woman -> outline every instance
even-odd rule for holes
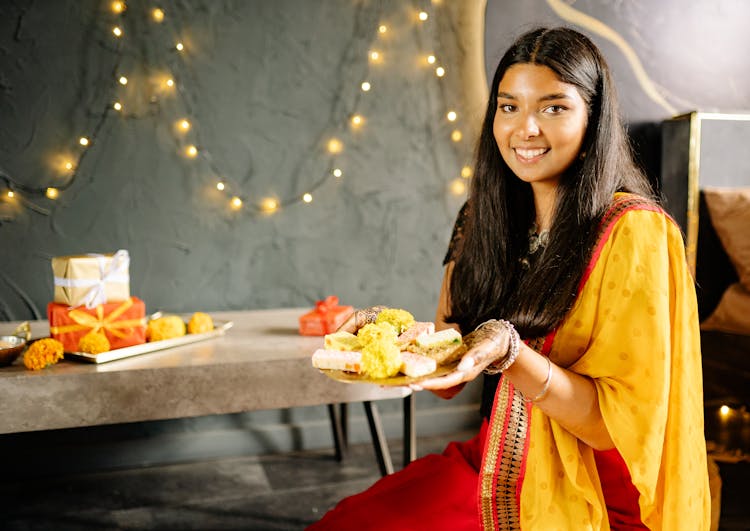
[[[429,389],[449,399],[467,382],[486,372],[482,431],[472,442],[450,445],[442,456],[426,456],[354,497],[344,500],[317,525],[322,529],[660,529],[709,529],[710,507],[703,426],[699,335],[694,287],[686,266],[681,232],[651,197],[646,180],[634,164],[619,116],[613,84],[606,62],[590,39],[569,28],[537,29],[520,37],[502,58],[495,73],[478,148],[470,198],[460,214],[449,251],[437,318],[438,325],[458,327],[470,347],[454,373],[421,382],[415,389]],[[358,311],[359,326],[376,312]]]

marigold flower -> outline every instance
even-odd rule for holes
[[[387,323],[394,327],[397,334],[403,333],[415,323],[415,318],[411,313],[402,309],[388,308],[381,311],[376,318],[376,324]]]
[[[28,369],[35,370],[40,370],[48,366],[56,363],[64,357],[64,348],[61,342],[52,338],[45,338],[36,341],[31,344],[24,355],[24,364]]]
[[[359,340],[363,347],[371,343],[395,343],[397,339],[397,334],[394,327],[388,323],[369,323],[360,329],[357,334]]]
[[[397,336],[396,329],[393,325],[387,322],[367,324],[359,330],[357,336],[363,345],[361,366],[363,372],[373,378],[386,378],[397,375],[402,364],[400,350],[396,345]]]
[[[201,312],[195,312],[192,316],[187,325],[187,330],[188,334],[196,334],[209,332],[214,330],[214,324],[212,318],[208,314]]]
[[[402,365],[402,360],[399,348],[392,342],[384,340],[372,341],[363,347],[361,362],[362,371],[373,378],[386,378],[394,376],[399,373]]]
[[[100,332],[90,332],[81,338],[78,345],[79,351],[91,354],[97,354],[109,351],[111,347],[109,341],[104,333]]]
[[[179,316],[173,315],[169,315],[149,321],[146,332],[146,337],[148,342],[159,341],[184,336],[186,332],[186,327],[184,322]]]

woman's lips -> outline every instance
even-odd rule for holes
[[[537,161],[543,157],[549,150],[549,148],[538,148],[530,149],[518,148],[514,148],[514,151],[518,160],[524,163],[532,163]]]

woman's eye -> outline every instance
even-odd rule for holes
[[[565,111],[566,107],[559,105],[550,105],[544,109],[544,112],[552,114],[558,114]]]
[[[499,103],[498,106],[498,110],[499,110],[504,113],[509,113],[514,111],[515,110],[515,106],[511,104],[505,104]]]

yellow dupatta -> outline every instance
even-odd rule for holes
[[[577,301],[555,335],[549,359],[577,373],[591,377],[596,384],[602,416],[638,490],[642,521],[652,530],[710,529],[710,504],[703,422],[701,353],[694,283],[687,269],[682,236],[673,222],[660,210],[636,208],[622,212],[598,246]],[[592,450],[536,407],[530,411],[528,444],[519,499],[520,527],[525,530],[608,530],[609,524]],[[617,194],[620,200],[631,196]]]

